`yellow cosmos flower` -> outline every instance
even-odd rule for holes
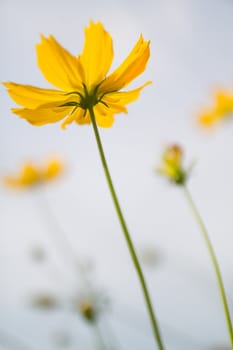
[[[97,314],[97,310],[96,310],[95,306],[92,301],[86,300],[88,301],[82,300],[79,305],[79,310],[84,318],[85,319],[90,322],[94,322],[96,319]]]
[[[183,168],[183,152],[180,146],[176,145],[171,145],[166,148],[162,156],[162,162],[161,166],[156,169],[159,173],[163,174],[166,177],[172,182],[176,183],[177,184],[184,184],[186,180],[187,174],[185,170]]]
[[[214,104],[212,107],[205,110],[200,114],[199,119],[200,124],[206,127],[208,127],[212,126],[222,120],[228,119],[227,118],[231,115],[233,115],[233,91],[229,92],[226,91],[221,89],[221,90],[216,91]]]
[[[92,123],[88,108],[94,108],[95,116],[97,124],[102,127],[110,127],[114,121],[114,114],[123,112],[127,113],[126,105],[136,100],[139,96],[141,90],[151,82],[148,82],[137,88],[126,92],[120,91],[144,71],[150,55],[149,42],[144,40],[141,34],[138,41],[128,56],[119,67],[106,77],[112,63],[113,57],[113,51],[112,38],[100,22],[94,23],[91,21],[88,27],[85,28],[85,41],[82,53],[78,56],[72,55],[55,40],[51,34],[48,38],[41,36],[41,43],[36,46],[38,65],[47,81],[58,88],[60,90],[44,89],[28,85],[23,85],[10,82],[3,83],[6,87],[11,98],[18,104],[25,108],[13,108],[12,111],[20,117],[37,126],[60,121],[64,119],[62,126],[63,129],[69,124],[74,121],[80,124],[87,124]]]
[[[35,186],[44,183],[53,179],[57,177],[61,173],[62,169],[62,162],[55,158],[48,161],[42,166],[38,166],[31,163],[27,163],[23,166],[18,174],[14,176],[5,176],[4,180],[4,184],[9,187],[16,188],[27,188]]]

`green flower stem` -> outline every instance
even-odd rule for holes
[[[76,273],[78,268],[78,270],[86,287],[89,287],[89,281],[86,275],[84,267],[81,261],[77,257],[72,245],[67,237],[66,232],[64,231],[51,207],[51,206],[45,193],[41,194],[39,192],[39,197],[38,205],[40,205],[40,209],[42,214],[44,215],[44,219],[46,223],[49,227],[48,233],[49,233],[52,244],[55,246],[58,253],[63,258],[64,262],[70,264],[74,270],[75,276],[76,280]]]
[[[65,262],[70,262],[70,265],[74,268],[75,276],[76,281],[76,269],[77,267],[82,279],[83,283],[86,289],[92,293],[94,293],[93,287],[88,277],[83,264],[82,264],[81,260],[76,257],[76,254],[73,249],[72,245],[67,238],[65,233],[52,209],[45,194],[44,196],[40,197],[43,200],[39,203],[41,206],[41,210],[43,211],[47,223],[50,224],[50,229],[49,231],[52,243],[56,246],[57,250],[61,255],[64,258]],[[97,335],[100,350],[106,350],[105,342],[102,335],[97,322],[93,326],[95,329],[96,337]],[[0,338],[0,344],[1,342],[1,336]]]
[[[137,256],[128,230],[126,224],[124,217],[121,210],[115,190],[113,184],[111,177],[106,160],[103,149],[94,114],[93,108],[89,108],[90,115],[98,148],[101,160],[110,192],[112,197],[119,221],[125,237],[129,251],[139,279],[144,296],[146,305],[148,310],[153,331],[159,350],[164,350],[164,348],[156,319],[153,309],[145,279]]]
[[[98,324],[98,320],[95,324],[93,324],[94,329],[98,345],[99,350],[107,350],[107,348],[102,334]]]
[[[52,243],[54,243],[57,249],[61,254],[64,258],[64,260],[69,261],[72,266],[76,268],[78,266],[82,271],[81,262],[77,261],[76,254],[71,243],[69,241],[65,232],[59,222],[54,212],[51,207],[45,192],[40,197],[41,203],[38,204],[40,204],[40,208],[43,213],[45,220],[49,227],[49,233],[51,236]]]
[[[232,323],[226,296],[222,279],[219,266],[212,245],[208,236],[208,233],[203,221],[195,204],[189,191],[185,185],[183,185],[183,191],[186,198],[192,210],[200,229],[206,244],[215,272],[218,286],[223,306],[226,321],[232,350],[233,350],[233,334]]]

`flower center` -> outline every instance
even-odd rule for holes
[[[85,84],[83,84],[83,89],[82,93],[77,91],[73,91],[66,94],[67,95],[75,95],[79,96],[79,100],[77,101],[70,101],[60,106],[62,107],[69,106],[73,106],[74,108],[72,112],[72,113],[79,107],[85,110],[92,108],[96,105],[96,104],[101,103],[108,107],[106,103],[101,99],[105,96],[104,92],[103,94],[99,96],[98,93],[98,89],[100,85],[100,84],[95,87],[91,92],[89,92]]]
[[[79,105],[82,109],[86,110],[86,109],[94,107],[99,101],[98,98],[98,87],[100,86],[96,86],[94,90],[92,92],[88,92],[87,88],[85,84],[83,84],[83,94],[80,94],[80,100]]]

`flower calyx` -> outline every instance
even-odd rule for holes
[[[82,93],[77,91],[73,91],[66,94],[67,96],[71,95],[75,95],[79,97],[78,101],[70,101],[61,105],[60,107],[73,106],[74,108],[71,113],[72,114],[77,110],[75,109],[80,108],[84,110],[84,111],[92,109],[96,104],[101,103],[108,107],[108,105],[103,101],[102,100],[105,94],[100,95],[99,96],[98,91],[100,84],[98,84],[90,93],[88,90],[85,84],[83,84],[83,89]]]

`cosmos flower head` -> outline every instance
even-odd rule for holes
[[[215,93],[213,106],[208,108],[203,109],[199,115],[198,119],[200,124],[205,127],[211,127],[217,124],[222,121],[226,120],[231,116],[233,116],[233,90],[231,91],[227,91],[223,89],[218,89]]]
[[[29,188],[37,186],[55,179],[60,175],[63,169],[63,166],[61,162],[58,158],[51,158],[41,166],[39,166],[34,163],[30,162],[25,163],[17,174],[13,175],[8,175],[3,178],[3,182],[7,187],[23,189],[21,188]]]
[[[76,122],[81,125],[91,123],[89,108],[94,109],[95,116],[97,125],[103,127],[111,127],[114,121],[114,115],[120,113],[127,113],[126,105],[136,100],[139,96],[142,89],[151,82],[149,81],[135,89],[127,91],[120,91],[124,88],[144,71],[150,55],[149,45],[149,41],[145,41],[141,35],[132,50],[123,62],[111,73],[107,75],[112,63],[114,55],[112,39],[110,35],[104,28],[101,22],[95,23],[91,20],[89,26],[85,28],[85,40],[83,50],[81,54],[77,56],[70,53],[58,43],[58,41],[51,35],[48,37],[41,36],[41,41],[36,47],[38,65],[46,80],[58,89],[45,89],[27,85],[18,84],[11,82],[3,83],[7,89],[10,96],[17,104],[22,106],[22,108],[12,108],[12,111],[21,118],[25,119],[30,123],[38,126],[63,120],[62,125],[63,130],[69,123]]]
[[[59,304],[57,299],[52,294],[43,292],[44,293],[39,293],[31,298],[31,305],[36,308],[44,309],[48,310],[55,309],[58,305]]]
[[[103,291],[98,290],[86,291],[88,290],[78,292],[80,293],[75,297],[73,306],[76,311],[89,323],[95,323],[103,313],[105,313],[109,308],[109,299]]]
[[[170,181],[176,184],[181,185],[185,183],[187,178],[187,171],[184,170],[183,165],[183,153],[182,149],[179,145],[175,144],[166,147],[162,155],[162,161],[160,166],[156,168],[156,171],[164,176]]]

